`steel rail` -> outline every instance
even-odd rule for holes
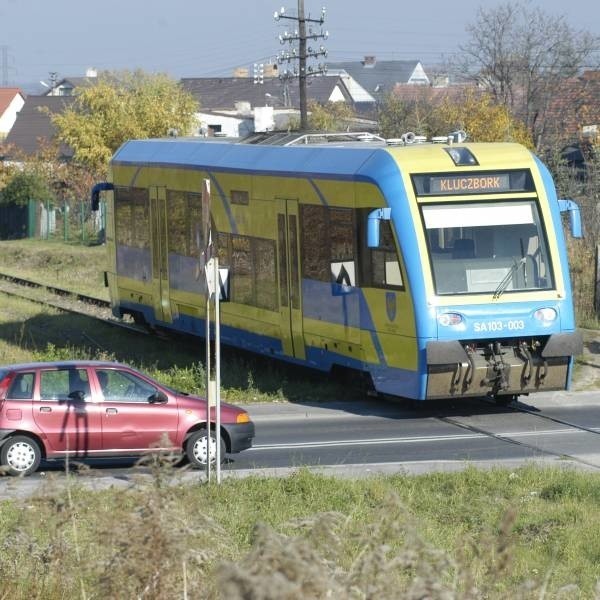
[[[0,279],[13,283],[20,286],[41,289],[53,294],[60,296],[69,296],[76,300],[84,303],[98,306],[104,308],[110,308],[110,301],[105,300],[84,294],[45,284],[7,274],[0,273]]]

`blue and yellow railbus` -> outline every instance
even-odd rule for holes
[[[517,143],[416,143],[401,146],[316,144],[292,145],[249,144],[172,138],[128,141],[112,157],[109,182],[96,186],[94,197],[103,189],[107,203],[107,244],[110,266],[106,278],[115,315],[129,315],[152,326],[205,335],[205,283],[199,260],[204,247],[201,192],[204,179],[212,182],[211,219],[220,265],[228,270],[229,301],[221,307],[221,341],[277,359],[326,371],[338,366],[368,373],[377,392],[418,400],[487,395],[501,402],[535,391],[568,389],[574,355],[581,353],[581,336],[576,332],[561,211],[570,213],[573,235],[579,235],[578,208],[571,200],[558,200],[550,173],[537,157]]]

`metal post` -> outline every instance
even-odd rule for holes
[[[214,280],[215,284],[214,295],[215,331],[215,338],[214,342],[215,354],[215,411],[216,415],[215,420],[216,444],[216,462],[215,467],[217,484],[221,483],[221,431],[220,429],[221,423],[220,382],[220,296],[219,263],[217,253],[214,258]]]
[[[206,382],[207,406],[207,457],[206,472],[207,480],[209,483],[211,479],[210,454],[211,426],[212,390],[211,367],[211,355],[210,332],[210,291],[208,289],[206,299]]]

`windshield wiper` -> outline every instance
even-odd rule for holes
[[[493,295],[493,299],[498,299],[507,288],[511,281],[512,277],[518,270],[521,266],[525,265],[526,261],[526,257],[524,256],[514,263],[506,274],[503,278],[499,283]]]

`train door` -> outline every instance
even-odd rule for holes
[[[170,300],[168,258],[167,229],[168,220],[167,216],[166,187],[151,186],[149,189],[150,193],[152,266],[152,286],[155,317],[158,321],[172,323]]]
[[[302,322],[301,289],[301,276],[299,252],[298,209],[298,200],[277,199],[277,214],[278,238],[277,247],[279,271],[278,275],[279,289],[279,300],[281,320],[281,336],[284,353],[300,359],[305,359],[305,348]]]

